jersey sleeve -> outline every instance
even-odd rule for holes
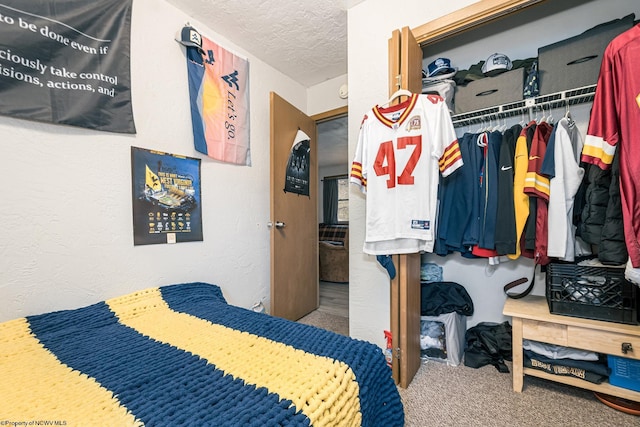
[[[458,141],[448,108],[442,98],[438,97],[437,107],[435,116],[434,137],[434,152],[431,154],[438,159],[440,173],[444,177],[451,175],[454,171],[463,166],[463,161]]]
[[[350,178],[350,182],[355,185],[358,186],[362,193],[366,193],[367,175],[365,159],[366,137],[366,128],[365,124],[367,117],[365,114],[360,128],[356,150],[351,167]]]
[[[615,96],[615,77],[611,67],[611,54],[608,47],[604,55],[598,79],[597,86],[591,111],[588,129],[584,144],[581,158],[583,162],[596,165],[602,169],[610,169],[620,136]]]
[[[525,178],[524,193],[549,201],[550,186],[550,182],[548,177],[542,174],[541,169],[545,157],[546,149],[545,137],[543,133],[547,127],[542,124],[536,127],[528,159],[528,163],[527,172]]]
[[[556,126],[554,128],[548,141],[543,161],[540,169],[540,173],[546,176],[551,180],[555,177],[555,152]]]

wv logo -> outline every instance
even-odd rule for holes
[[[235,86],[236,90],[239,90],[238,79],[238,72],[236,69],[233,73],[223,76],[222,77],[223,80],[231,87]]]
[[[207,64],[212,65],[215,63],[214,53],[212,50],[208,50],[207,53],[207,58],[205,61]]]

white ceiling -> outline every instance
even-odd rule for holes
[[[217,33],[227,38],[254,56],[306,87],[310,87],[347,73],[347,9],[365,0],[294,0],[276,1],[254,0],[167,0],[173,5]],[[339,120],[333,120],[319,126],[319,168],[347,163],[347,117]],[[206,32],[201,30],[206,37]]]

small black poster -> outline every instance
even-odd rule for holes
[[[75,0],[0,0],[0,114],[17,118],[123,133],[135,133],[130,90],[130,33],[132,0],[103,0],[97,1]]]
[[[134,231],[134,245],[173,243],[203,240],[201,202],[200,159],[192,158],[134,147],[132,147],[132,184]]]
[[[303,131],[298,130],[291,149],[287,165],[284,191],[309,196],[310,162],[310,138]]]

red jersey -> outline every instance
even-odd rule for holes
[[[616,148],[620,150],[620,184],[623,219],[626,245],[633,267],[640,268],[640,156],[637,152],[640,148],[640,71],[640,24],[618,36],[609,44],[604,53],[587,133],[582,154],[582,161],[588,163],[597,165],[603,169],[610,168]]]
[[[541,173],[542,166],[546,152],[547,144],[553,131],[553,127],[548,123],[544,122],[538,124],[535,131],[529,155],[527,172],[523,191],[531,197],[537,197],[536,212],[535,245],[534,257],[536,264],[545,265],[549,263],[549,259],[547,255],[548,229],[548,203],[550,192],[550,185],[549,178]]]

